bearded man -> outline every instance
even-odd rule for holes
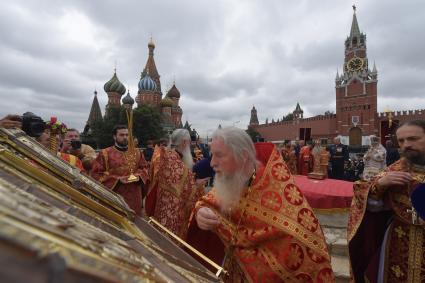
[[[189,218],[196,202],[204,193],[204,186],[207,179],[202,179],[195,181],[195,177],[192,172],[193,162],[190,145],[191,145],[191,138],[188,130],[184,129],[176,129],[171,136],[171,145],[169,149],[163,146],[156,147],[152,157],[150,171],[150,179],[151,181],[148,194],[146,198],[146,212],[148,216],[152,216],[167,228],[182,239],[186,239]]]
[[[425,222],[417,216],[416,212],[412,206],[410,195],[417,185],[425,182],[425,120],[414,120],[402,124],[396,131],[397,140],[401,150],[402,158],[377,175],[371,182],[356,182],[354,189],[354,195],[350,213],[348,231],[349,249],[353,280],[357,282],[425,282]]]
[[[132,210],[133,209],[140,217],[142,214],[142,191],[144,186],[148,180],[148,166],[140,150],[129,150],[128,145],[128,140],[129,134],[127,126],[119,125],[114,128],[113,132],[114,146],[103,149],[98,155],[92,166],[92,176],[108,188],[113,191],[121,195]]]
[[[218,129],[213,135],[211,149],[212,156],[211,165],[216,171],[214,188],[197,203],[194,213],[197,224],[200,229],[213,231],[221,240],[225,247],[224,268],[229,272],[223,281],[230,282],[335,282],[330,263],[330,258],[321,228],[310,206],[294,182],[288,169],[274,145],[270,143],[258,143],[254,146],[251,139],[243,130],[233,127]]]

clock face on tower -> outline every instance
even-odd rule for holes
[[[361,58],[355,57],[348,61],[347,66],[348,70],[353,71],[359,71],[363,66],[363,60]]]

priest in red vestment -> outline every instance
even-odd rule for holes
[[[313,166],[313,156],[311,150],[312,152],[312,146],[311,142],[308,142],[307,145],[303,146],[300,151],[298,163],[298,168],[299,166],[298,173],[301,175],[305,175],[306,177],[310,171],[311,173],[311,170]]]
[[[142,215],[142,192],[143,186],[148,182],[148,165],[139,149],[133,150],[128,146],[129,140],[129,131],[126,125],[117,125],[113,131],[113,137],[115,145],[101,150],[93,164],[92,171],[92,176],[108,188],[122,196],[131,209],[135,211],[138,216]]]
[[[360,283],[365,282],[409,282],[414,283],[425,282],[425,222],[417,214],[414,208],[410,197],[416,185],[425,183],[425,120],[415,120],[407,122],[399,127],[396,132],[398,143],[401,149],[402,159],[394,163],[369,182],[356,182],[354,189],[354,193],[348,226],[348,235],[351,268],[352,274],[352,282]]]
[[[225,247],[224,269],[229,273],[223,279],[227,282],[336,282],[331,268],[330,257],[322,230],[311,208],[294,181],[287,167],[273,144],[269,143],[258,143],[254,146],[250,138],[243,130],[234,127],[219,129],[214,133],[211,147],[212,159],[211,164],[216,172],[214,188],[195,205],[194,216],[199,229],[212,231],[220,238]]]
[[[201,180],[195,181],[195,177],[192,171],[193,162],[190,148],[191,140],[189,132],[185,129],[176,129],[171,136],[171,148],[167,148],[163,146],[156,147],[151,161],[150,176],[151,182],[149,188],[149,192],[146,198],[146,214],[153,217],[179,237],[185,240],[187,231],[189,218],[196,202],[205,193],[204,188],[206,180]]]

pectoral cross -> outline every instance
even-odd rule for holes
[[[411,216],[412,224],[418,224],[418,216],[416,210],[412,207],[411,209],[407,209],[406,212],[411,213]]]

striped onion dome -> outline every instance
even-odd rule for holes
[[[104,88],[105,92],[109,93],[110,92],[114,92],[118,93],[122,95],[125,94],[126,90],[125,86],[120,82],[116,74],[116,72],[115,71],[113,76],[109,81],[105,83]]]
[[[139,82],[138,86],[140,91],[156,91],[157,86],[156,85],[155,81],[148,75],[150,74],[147,74],[143,76]]]

